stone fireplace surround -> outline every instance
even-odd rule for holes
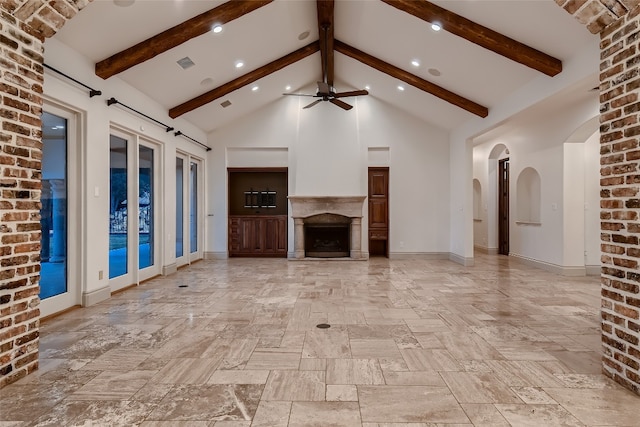
[[[306,218],[324,214],[340,215],[351,219],[350,228],[350,255],[349,259],[357,260],[366,259],[361,249],[362,235],[362,228],[363,206],[366,196],[288,196],[292,209],[292,217],[294,220],[294,259],[305,259],[304,224]]]

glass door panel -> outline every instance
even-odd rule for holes
[[[176,246],[175,248],[176,260],[184,256],[184,192],[185,173],[184,166],[184,159],[177,156],[176,161]]]
[[[189,216],[190,222],[189,221],[190,239],[190,251],[192,254],[198,252],[198,205],[199,207],[198,198],[198,164],[195,162],[190,162],[190,212]]]
[[[44,300],[67,292],[67,222],[67,145],[67,119],[44,111],[42,116],[43,130],[43,140],[41,214],[40,222],[42,235],[40,256],[41,262],[40,299]]]
[[[138,244],[139,268],[142,269],[154,265],[154,160],[154,150],[145,146],[139,146],[139,151],[138,200]]]
[[[110,279],[127,274],[128,270],[128,224],[129,220],[128,203],[128,177],[127,140],[111,134],[110,139],[110,214],[109,237],[109,277]]]

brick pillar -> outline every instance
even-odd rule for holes
[[[92,0],[0,0],[0,147],[0,388],[21,378],[38,368],[39,316],[39,285],[41,233],[40,226],[41,169],[42,151],[41,123],[43,83],[43,38],[53,36],[59,29]]]
[[[41,122],[43,79],[42,57],[43,53],[43,44],[39,36],[27,27],[22,28],[18,20],[6,13],[1,13],[0,18],[0,114],[2,121],[0,160],[0,333],[0,387],[27,375],[38,367],[39,307],[40,212],[41,162],[42,155]]]
[[[638,71],[640,64],[640,5],[636,8],[601,32],[601,97],[601,196],[602,263],[602,337],[604,353],[603,360],[604,373],[619,383],[640,394],[640,158],[640,75]]]

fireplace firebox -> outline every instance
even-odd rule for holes
[[[308,257],[325,258],[350,257],[349,223],[339,224],[323,224],[311,223],[304,226],[305,256]]]

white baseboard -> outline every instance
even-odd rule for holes
[[[475,244],[474,249],[475,250],[482,253],[490,255],[498,255],[498,248],[491,248],[484,246],[476,245]]]
[[[229,258],[228,253],[226,252],[204,252],[204,259],[207,260],[225,260]]]
[[[93,291],[87,292],[83,292],[82,297],[82,306],[87,307],[109,299],[111,296],[111,290],[109,286],[104,287]]]
[[[509,256],[522,263],[540,269],[564,276],[586,276],[587,272],[585,266],[563,266],[538,260],[526,257],[518,254],[510,253]]]
[[[176,273],[178,269],[177,265],[178,264],[175,263],[165,266],[162,267],[162,275],[165,276]]]
[[[463,266],[468,267],[474,266],[475,261],[473,257],[464,257],[454,253],[449,253],[448,255],[448,259],[453,262],[460,264]]]
[[[586,275],[591,276],[597,276],[601,275],[601,266],[599,265],[586,265],[585,267],[586,271]]]
[[[449,259],[449,253],[431,252],[389,252],[389,259],[396,260],[410,260],[414,259],[419,260],[445,260]]]

